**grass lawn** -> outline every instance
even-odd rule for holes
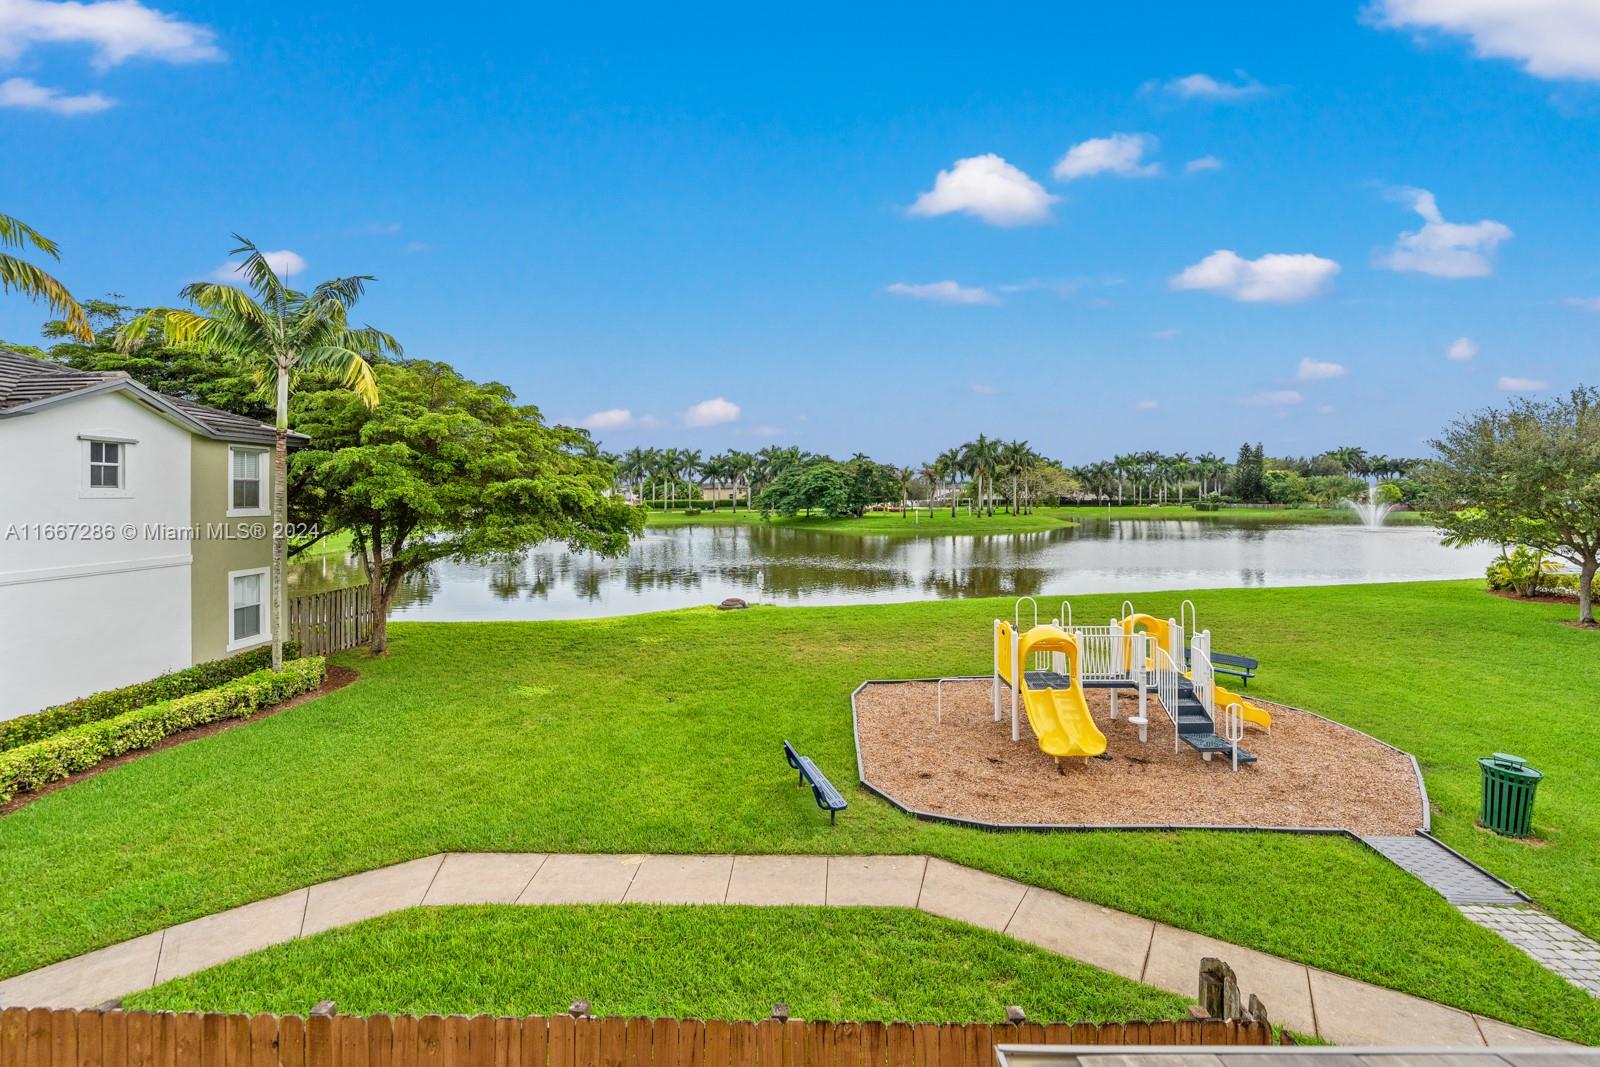
[[[646,526],[653,528],[711,525],[747,525],[766,524],[776,527],[865,536],[932,537],[960,534],[1009,534],[1058,529],[1072,522],[1054,513],[1037,512],[1026,515],[1010,515],[999,512],[990,517],[970,515],[963,511],[952,517],[947,509],[903,515],[896,513],[870,513],[860,518],[831,519],[821,516],[771,517],[765,521],[759,511],[741,510],[706,511],[693,515],[680,511],[650,511]]]
[[[890,909],[615,906],[488,906],[414,909],[272,948],[139,994],[128,1005],[153,1010],[305,1013],[319,1000],[334,999],[342,1011],[356,1013],[559,1014],[580,996],[591,1001],[597,1014],[760,1019],[782,1000],[798,1018],[867,1021],[1000,1021],[1006,1004],[1022,1004],[1037,1021],[1118,1021],[1183,1017],[1185,1001],[988,931],[921,913]]]
[[[13,974],[108,943],[327,878],[444,850],[762,852],[925,852],[1559,1035],[1600,1043],[1600,1003],[1545,971],[1377,855],[1350,840],[1241,833],[989,834],[910,820],[854,786],[848,695],[861,679],[986,672],[991,619],[1011,602],[970,600],[866,607],[687,611],[626,618],[546,623],[394,624],[388,657],[342,656],[364,674],[356,684],[269,719],[137,760],[0,818],[0,973]],[[1423,761],[1444,838],[1524,887],[1568,921],[1600,934],[1600,798],[1592,784],[1600,750],[1592,697],[1600,688],[1600,635],[1557,625],[1571,606],[1513,603],[1461,582],[1138,595],[1140,609],[1175,615],[1180,597],[1194,596],[1220,650],[1260,655],[1264,672],[1249,692],[1322,711],[1409,749]],[[1502,841],[1474,830],[1479,754],[1513,750],[1544,771],[1533,844]],[[789,737],[845,790],[852,806],[832,830],[783,765],[778,742]],[[1084,617],[1115,614],[1120,595],[1074,598]]]
[[[1072,506],[1040,509],[1043,513],[1070,519],[1153,520],[1174,520],[1280,522],[1292,524],[1353,524],[1356,520],[1350,509],[1309,507],[1299,508],[1229,507],[1213,511],[1200,511],[1189,505],[1169,505],[1165,506],[1127,506],[1107,508],[1103,506]],[[1426,525],[1426,518],[1419,512],[1398,512],[1390,515],[1386,522],[1391,525]]]

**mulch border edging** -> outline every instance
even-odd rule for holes
[[[150,746],[130,751],[107,759],[65,778],[48,783],[36,790],[20,793],[0,806],[0,818],[7,816],[42,797],[149,755],[276,715],[351,684],[360,677],[359,672],[351,668],[329,663],[324,681],[318,688],[297,695],[276,705],[261,709],[244,718],[226,719],[190,728],[168,736]]]

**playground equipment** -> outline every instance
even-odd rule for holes
[[[1040,626],[1035,598],[1022,596],[1015,604],[1012,623],[995,619],[992,693],[995,722],[1002,721],[1001,685],[1011,689],[1011,740],[1020,740],[1019,703],[1026,714],[1043,751],[1059,760],[1064,756],[1098,756],[1105,752],[1106,740],[1089,715],[1082,691],[1089,688],[1110,689],[1111,719],[1118,718],[1118,690],[1135,690],[1140,710],[1128,722],[1138,725],[1140,743],[1147,743],[1151,698],[1173,727],[1173,752],[1186,743],[1208,761],[1216,754],[1227,755],[1234,770],[1257,759],[1240,747],[1246,722],[1270,730],[1271,714],[1217,684],[1209,631],[1198,631],[1194,603],[1184,600],[1178,619],[1162,619],[1135,611],[1131,602],[1124,601],[1120,615],[1104,626],[1075,626],[1070,604],[1063,600],[1057,619]],[[1024,631],[1020,618],[1026,602],[1032,609],[1031,625]]]

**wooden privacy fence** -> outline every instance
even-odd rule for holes
[[[372,615],[369,586],[362,585],[291,597],[288,603],[288,639],[299,643],[303,655],[323,655],[359,646],[370,640]]]
[[[993,1046],[1018,1043],[1133,1045],[1271,1045],[1271,1026],[1255,1021],[1219,1020],[1113,1024],[934,1024],[822,1022],[771,1019],[755,1022],[630,1018],[407,1016],[293,1016],[8,1008],[0,1012],[0,1064],[4,1067],[994,1067]]]

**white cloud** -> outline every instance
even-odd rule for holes
[[[277,250],[262,253],[268,264],[279,277],[284,279],[304,271],[307,266],[306,260],[296,252],[289,250]],[[213,274],[213,278],[232,283],[244,282],[244,276],[238,272],[243,261],[231,260],[216,268]]]
[[[1307,357],[1300,360],[1297,370],[1296,379],[1301,382],[1308,382],[1337,379],[1347,377],[1349,372],[1347,367],[1337,362],[1321,361]]]
[[[1321,415],[1331,415],[1335,413],[1335,409],[1333,405],[1320,405],[1317,409],[1317,413]]]
[[[994,385],[982,383],[975,383],[970,386],[971,391],[974,395],[981,396],[993,396],[998,394],[1000,390]]]
[[[1447,348],[1446,355],[1449,360],[1462,362],[1472,360],[1480,351],[1479,345],[1467,336],[1456,338]]]
[[[683,414],[683,423],[689,427],[708,427],[733,422],[739,419],[741,412],[740,406],[719,396],[692,405]]]
[[[1180,336],[1182,331],[1176,328],[1165,328],[1151,332],[1151,336],[1156,339],[1167,340]]]
[[[1541,379],[1510,376],[1502,376],[1497,381],[1497,388],[1503,391],[1512,392],[1526,392],[1541,391],[1549,388],[1549,382]]]
[[[1237,71],[1238,82],[1224,82],[1202,72],[1172,79],[1164,83],[1146,85],[1147,89],[1158,88],[1173,96],[1187,100],[1195,99],[1225,102],[1235,102],[1263,94],[1268,89],[1241,71]]]
[[[920,300],[967,305],[989,305],[1001,303],[997,295],[986,288],[964,286],[952,280],[946,280],[924,284],[894,283],[886,287],[887,292]]]
[[[1089,139],[1072,146],[1055,165],[1051,174],[1056,180],[1064,182],[1105,173],[1126,177],[1149,177],[1160,173],[1160,163],[1143,161],[1145,154],[1156,149],[1158,142],[1153,135],[1142,133],[1113,133],[1109,137]]]
[[[1245,406],[1262,407],[1277,407],[1295,405],[1303,401],[1302,394],[1294,390],[1269,390],[1257,392],[1241,398],[1239,402]]]
[[[1310,299],[1324,292],[1340,269],[1338,262],[1311,254],[1266,254],[1254,260],[1244,259],[1231,250],[1218,250],[1169,279],[1169,286],[1176,290],[1203,290],[1244,302],[1266,302],[1291,303]]]
[[[1014,226],[1045,222],[1051,217],[1050,208],[1059,198],[1049,193],[1025,173],[995,153],[960,159],[948,170],[940,171],[931,190],[922,193],[908,209],[908,214],[917,217],[931,217],[957,212],[969,214],[995,226]]]
[[[630,410],[622,408],[614,408],[595,412],[578,421],[581,427],[593,430],[603,430],[624,428],[632,425],[634,420]]]
[[[1502,223],[1488,219],[1469,224],[1453,223],[1444,219],[1431,192],[1418,188],[1402,188],[1391,192],[1392,198],[1407,204],[1424,219],[1424,224],[1418,231],[1402,232],[1391,250],[1378,258],[1377,265],[1396,271],[1413,271],[1444,278],[1487,277],[1492,271],[1494,254],[1498,244],[1513,237],[1513,231]]]
[[[657,429],[662,428],[665,424],[664,420],[654,415],[646,414],[635,419],[635,427],[641,429]]]
[[[1562,302],[1566,305],[1587,311],[1600,313],[1600,297],[1589,297],[1587,298],[1567,298]]]
[[[1137,411],[1152,411],[1159,408],[1159,401],[1152,399],[1142,399],[1133,404],[1133,409]]]
[[[1191,174],[1195,173],[1222,169],[1224,165],[1220,159],[1212,154],[1190,160],[1185,165],[1185,172]]]
[[[425,252],[430,250],[432,246],[426,242],[413,240],[408,242],[404,247],[404,251],[409,254],[413,254]]]
[[[47,111],[68,116],[100,112],[115,106],[117,101],[98,92],[73,95],[53,87],[42,86],[27,78],[13,77],[0,83],[0,107],[9,108]]]
[[[146,58],[178,64],[223,59],[212,29],[142,5],[138,0],[93,0],[89,2],[42,0],[0,0],[0,59],[15,60],[36,46],[55,44],[85,44],[93,51],[93,65],[103,70],[133,58]]]
[[[1441,32],[1469,38],[1479,57],[1511,59],[1520,63],[1529,74],[1548,79],[1600,80],[1600,7],[1591,0],[1375,0],[1364,12],[1370,20],[1383,27]]]

